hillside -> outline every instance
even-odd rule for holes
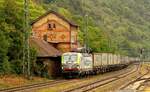
[[[30,17],[31,21],[35,19],[46,11],[49,10],[54,10],[62,14],[66,17],[72,20],[73,20],[80,25],[81,32],[80,33],[79,39],[82,44],[83,42],[83,32],[86,27],[85,26],[85,19],[83,16],[88,13],[88,43],[91,48],[95,51],[99,52],[100,51],[109,51],[117,53],[117,52],[121,53],[126,54],[136,55],[140,48],[144,48],[146,49],[150,47],[150,36],[149,38],[150,32],[150,1],[148,0],[130,0],[127,2],[123,0],[30,0]],[[23,15],[22,11],[23,9],[23,0],[16,0],[16,1],[19,11],[17,16],[21,18]],[[0,0],[0,8],[3,8],[2,4],[4,0]],[[130,53],[131,52],[129,51],[133,51],[136,53]]]
[[[33,0],[33,3],[35,3],[39,6],[41,6],[46,10],[53,10],[57,11],[70,19],[74,20],[75,21],[79,24],[81,28],[80,27],[81,30],[79,38],[80,42],[83,43],[83,32],[86,27],[85,26],[85,19],[83,16],[88,13],[88,43],[89,45],[93,50],[94,51],[98,52],[103,51],[109,51],[117,53],[127,54],[131,55],[135,55],[135,56],[139,54],[139,49],[143,48],[148,49],[150,46],[150,36],[149,38],[150,32],[150,1],[148,0],[127,0],[129,1],[121,0],[37,0]],[[33,19],[35,18],[30,17]],[[33,13],[32,10],[31,13]]]
[[[123,0],[30,0],[29,4],[30,16],[30,22],[31,22],[38,17],[45,13],[46,11],[51,10],[57,11],[69,19],[75,21],[80,26],[79,39],[80,42],[83,46],[84,33],[85,29],[88,28],[87,35],[87,42],[89,47],[95,52],[108,52],[119,53],[125,55],[135,56],[139,56],[141,48],[148,49],[150,48],[150,0],[127,0],[129,1]],[[23,23],[24,19],[23,14],[23,0],[0,0],[0,58],[0,73],[11,73],[9,72],[21,73],[22,65],[23,51],[22,49],[24,45],[23,42]],[[35,59],[34,53],[31,53],[31,59]],[[87,19],[84,15],[88,15]]]
[[[51,10],[50,6],[54,6],[51,8],[54,9],[58,11],[63,11],[66,16],[73,19],[82,27],[84,26],[82,22],[82,17],[85,13],[88,14],[89,18],[89,24],[88,31],[89,35],[93,35],[93,37],[89,37],[89,42],[90,46],[94,49],[97,47],[104,48],[104,46],[106,46],[112,48],[108,50],[116,52],[124,53],[128,52],[128,54],[133,55],[137,55],[138,52],[139,54],[139,49],[142,48],[148,49],[150,46],[150,36],[149,38],[150,32],[150,1],[148,0],[127,0],[129,1],[121,0],[56,0],[56,3],[51,2],[48,4],[44,4],[45,9],[50,8]],[[99,39],[95,38],[97,37],[99,38],[97,33],[94,34],[95,31],[106,34],[107,39],[105,42],[104,40],[105,44],[101,43],[97,44],[103,37]],[[96,51],[104,51],[108,49],[96,49]],[[44,0],[47,1],[52,1],[50,0]],[[96,28],[91,28],[94,26]]]
[[[73,20],[80,25],[81,29],[80,35],[79,37],[80,42],[83,43],[83,32],[85,28],[85,21],[84,17],[85,13],[88,14],[88,43],[91,48],[95,51],[99,52],[100,51],[111,51],[117,53],[121,53],[126,54],[130,53],[132,55],[136,55],[140,48],[144,48],[146,49],[150,47],[150,42],[149,44],[150,39],[149,34],[150,36],[150,1],[148,0],[130,0],[127,2],[123,0],[31,0],[30,3],[30,12],[31,18],[30,16],[31,21],[33,20],[48,10],[53,10],[57,11],[62,14],[68,18]],[[17,4],[23,7],[23,0],[17,0]],[[131,52],[134,51],[135,53]]]

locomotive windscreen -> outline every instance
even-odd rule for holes
[[[77,60],[77,55],[73,54],[71,55],[64,55],[63,58],[63,63],[75,63]]]

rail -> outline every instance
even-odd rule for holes
[[[150,78],[141,78],[143,77],[149,73],[150,71],[149,72],[150,69],[146,69],[149,70],[144,74],[140,76],[128,83],[121,87],[120,90],[122,90],[126,88],[130,85],[138,81],[142,81],[143,80],[147,81],[150,80]],[[142,86],[140,85],[135,89],[137,90]]]
[[[107,78],[95,81],[84,85],[81,85],[81,86],[66,90],[62,91],[63,92],[86,92],[92,90],[101,86],[103,86],[112,82],[118,80],[127,76],[130,74],[131,74],[137,71],[139,69],[137,68],[135,69],[133,70],[135,71],[130,71],[132,70],[125,72],[124,72],[120,74],[116,75],[112,77]]]
[[[68,80],[54,80],[56,81],[51,81],[43,82],[35,84],[26,85],[22,86],[14,87],[2,89],[0,89],[0,92],[10,92],[21,91],[30,89],[34,88],[32,89],[37,88],[38,88],[46,86],[55,86],[56,84],[68,82]]]

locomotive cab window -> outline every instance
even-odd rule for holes
[[[64,58],[64,62],[67,63],[72,63],[77,61],[77,55],[64,55],[63,58]]]

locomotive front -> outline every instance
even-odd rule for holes
[[[81,55],[79,54],[81,53],[77,53],[73,52],[75,53],[67,52],[69,53],[64,53],[62,56],[61,65],[62,63],[62,73],[65,74],[71,73],[72,74],[78,74],[79,70],[79,62],[80,64],[79,60]]]

